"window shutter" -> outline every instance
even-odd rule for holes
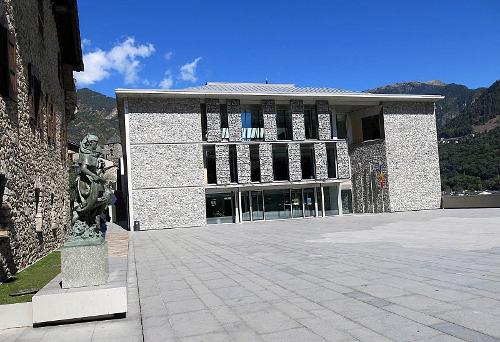
[[[0,25],[0,95],[6,98],[9,94],[9,86],[8,54],[7,41],[8,41],[7,34],[8,36],[8,31],[4,26]]]
[[[18,99],[17,98],[17,77],[16,46],[16,41],[14,33],[9,32],[7,36],[8,42],[8,55],[9,77],[9,97],[14,100]]]

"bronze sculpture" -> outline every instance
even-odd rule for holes
[[[103,243],[104,239],[100,231],[98,222],[99,216],[107,207],[110,204],[113,192],[110,186],[105,180],[103,176],[106,170],[115,166],[105,167],[104,162],[100,159],[101,153],[98,143],[98,137],[88,133],[80,143],[78,163],[73,166],[76,177],[71,185],[76,196],[75,201],[75,205],[71,222],[72,226],[66,246],[77,245],[86,245]]]

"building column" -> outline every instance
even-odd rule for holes
[[[229,124],[229,141],[241,141],[241,137],[242,125],[241,119],[240,100],[236,99],[227,100],[228,126]]]
[[[318,118],[319,140],[331,140],[332,136],[331,135],[331,121],[330,110],[329,106],[328,101],[324,100],[317,100],[316,103],[316,107]]]
[[[346,141],[340,141],[336,143],[337,163],[337,178],[342,179],[350,179],[350,162],[348,150],[348,146]]]
[[[304,105],[302,100],[290,100],[290,110],[292,117],[292,122],[293,140],[305,140],[305,135],[304,112]]]
[[[216,168],[216,172],[217,184],[230,184],[230,177],[229,154],[229,144],[216,144],[215,146]]]
[[[289,181],[299,181],[302,179],[301,158],[300,143],[288,143],[288,151],[289,173]]]
[[[273,167],[272,146],[270,143],[260,143],[259,146],[260,172],[261,170],[261,182],[272,182],[274,179]]]
[[[315,208],[315,217],[319,217],[318,208],[319,208],[318,203],[318,198],[317,193],[318,188],[316,187],[314,187],[314,192]]]
[[[265,141],[273,141],[277,140],[276,112],[276,106],[274,100],[263,100],[262,103],[263,112],[264,126],[264,137]]]
[[[237,163],[238,183],[246,184],[251,182],[251,174],[250,153],[250,149],[248,144],[236,144],[237,159]]]
[[[316,172],[316,179],[319,180],[324,180],[328,178],[328,164],[327,159],[326,144],[323,142],[319,143],[314,143],[315,164]]]
[[[207,142],[221,142],[221,124],[219,99],[205,99],[206,106],[207,122]]]

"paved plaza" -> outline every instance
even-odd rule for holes
[[[163,230],[133,233],[129,255],[129,316],[125,319],[30,329],[11,329],[0,334],[0,341],[287,341],[500,341],[500,209],[472,209],[468,210],[444,210],[277,221],[235,225],[217,225],[200,228]]]

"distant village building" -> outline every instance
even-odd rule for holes
[[[0,282],[61,245],[70,224],[70,214],[67,148],[67,122],[72,119],[76,106],[76,94],[73,71],[83,71],[83,66],[77,6],[76,0],[46,0],[28,1],[0,0],[0,216]]]
[[[122,149],[121,140],[119,136],[115,133],[112,137],[105,142],[104,141],[103,150],[103,155],[105,159],[112,161],[117,165],[119,165],[119,161],[122,156]]]
[[[116,91],[122,141],[124,148],[122,181],[129,212],[129,227],[136,229],[153,229],[198,226],[214,223],[240,223],[264,220],[333,216],[348,213],[376,213],[440,208],[441,190],[434,103],[444,97],[429,95],[380,94],[353,92],[330,88],[297,87],[292,84],[209,83],[203,86],[176,90],[146,90],[120,89]]]

